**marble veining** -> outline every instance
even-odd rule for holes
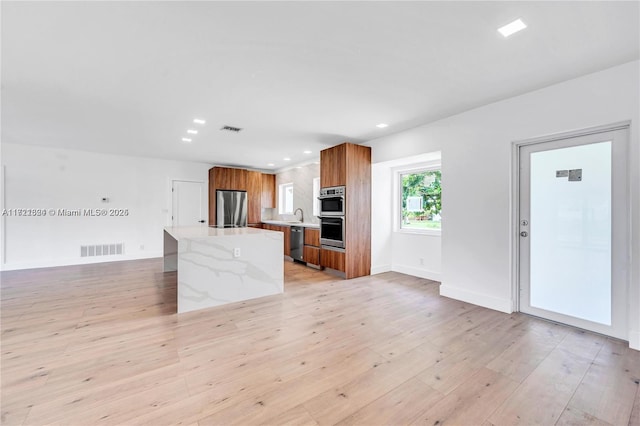
[[[199,227],[181,228],[165,228],[165,242],[167,234],[177,239],[178,303],[178,313],[181,313],[264,296],[282,293],[284,279],[282,254],[283,250],[283,233],[249,228],[234,229],[199,229]],[[234,249],[240,249],[240,257],[234,257]]]

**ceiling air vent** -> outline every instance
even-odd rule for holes
[[[243,129],[236,127],[224,125],[220,130],[227,131],[236,132],[236,133],[241,131]]]

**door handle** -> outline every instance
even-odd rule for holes
[[[199,223],[205,223],[205,220],[199,220]]]
[[[527,237],[528,235],[529,234],[525,231],[521,231],[523,232],[520,232],[520,236],[523,237]]]

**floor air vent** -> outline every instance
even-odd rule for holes
[[[103,256],[114,255],[120,255],[124,253],[124,243],[116,243],[114,244],[108,244],[88,245],[80,247],[81,253],[81,257]]]

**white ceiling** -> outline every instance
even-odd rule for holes
[[[2,2],[2,142],[9,142],[270,169],[285,168],[284,156],[292,158],[291,165],[318,156],[319,150],[346,141],[363,142],[488,103],[639,58],[639,2],[153,2]],[[520,17],[529,28],[505,40],[497,28]],[[196,116],[208,120],[190,145],[180,142]],[[238,134],[219,131],[224,124],[243,128]],[[381,122],[390,124],[385,130],[374,127]]]

